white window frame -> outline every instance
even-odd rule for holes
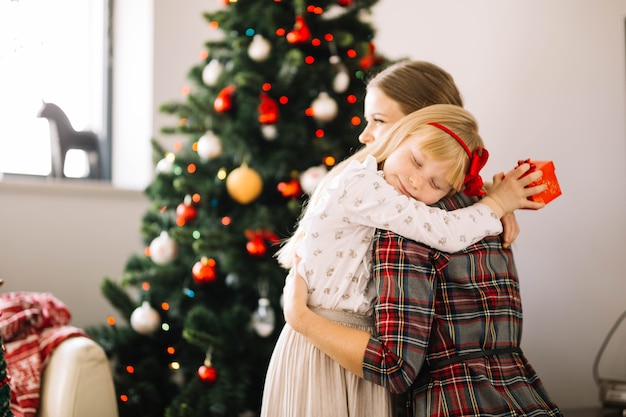
[[[0,135],[0,175],[24,175],[46,177],[52,174],[49,126],[47,120],[36,117],[43,101],[55,103],[65,111],[76,131],[86,130],[95,132],[101,142],[101,179],[110,179],[110,104],[108,60],[109,6],[107,0],[0,0],[0,111],[3,121],[3,131]],[[74,165],[75,176],[81,177],[80,166]],[[68,159],[69,172],[72,177],[71,159]],[[75,162],[80,164],[85,162],[79,158]]]

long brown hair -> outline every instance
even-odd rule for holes
[[[367,83],[367,90],[377,88],[398,104],[405,115],[425,107],[436,104],[451,104],[463,107],[463,101],[452,76],[447,72],[435,64],[425,61],[415,61],[409,60],[395,63],[372,77]]]

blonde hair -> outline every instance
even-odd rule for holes
[[[370,145],[362,148],[330,170],[317,187],[310,199],[309,204],[315,204],[329,183],[344,171],[347,166],[354,160],[362,162],[369,156],[373,156],[379,165],[384,163],[388,156],[393,152],[409,137],[420,136],[419,147],[424,154],[435,161],[454,161],[446,177],[447,181],[452,185],[454,193],[460,191],[469,166],[469,158],[464,148],[451,136],[446,132],[428,123],[434,122],[439,123],[456,133],[465,143],[470,151],[484,146],[483,141],[478,132],[478,126],[474,117],[467,111],[461,107],[447,104],[436,104],[419,110],[405,116],[392,126],[381,138]],[[304,237],[306,232],[299,224],[293,236],[287,240],[276,255],[278,260],[283,267],[290,268],[293,264],[296,246]],[[306,213],[308,206],[303,209],[301,219]]]

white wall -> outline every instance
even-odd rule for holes
[[[598,391],[592,379],[592,363],[601,343],[614,321],[625,308],[626,281],[620,263],[626,236],[626,125],[626,102],[625,33],[626,2],[618,0],[380,0],[373,17],[379,30],[375,41],[379,51],[392,58],[407,57],[434,61],[454,76],[464,96],[467,108],[476,115],[492,156],[485,172],[507,171],[521,158],[554,159],[564,194],[540,212],[518,212],[522,233],[515,245],[525,314],[523,348],[554,398],[562,408],[598,404]],[[3,290],[51,290],[70,305],[79,324],[103,322],[110,309],[99,294],[98,287],[104,275],[119,276],[129,254],[142,249],[138,229],[146,202],[139,192],[128,191],[120,193],[50,186],[52,191],[5,183],[0,182],[0,277],[8,281]],[[162,102],[180,98],[187,71],[197,62],[205,40],[212,35],[201,17],[201,12],[222,2],[197,0],[157,2],[142,1],[147,13],[134,11],[135,26],[153,32],[154,48],[145,54],[155,72],[121,71],[119,77],[128,77],[121,93],[128,110],[136,109],[142,130],[123,137],[125,146],[138,146],[133,156],[141,162],[127,172],[130,187],[140,189],[152,175],[152,168],[147,166],[146,143],[167,120],[155,110]],[[600,370],[626,376],[626,359],[614,349]],[[150,99],[132,90],[133,77],[152,77]],[[141,58],[141,47],[126,56]]]
[[[118,315],[100,293],[100,285],[104,277],[119,278],[130,255],[134,253],[141,253],[144,249],[139,231],[140,221],[148,206],[147,200],[140,192],[116,189],[104,184],[85,184],[78,182],[70,182],[63,184],[59,180],[43,183],[0,181],[0,276],[5,282],[1,292],[18,291],[50,292],[66,304],[72,313],[73,318],[71,323],[77,326],[105,323],[107,315]]]
[[[393,57],[408,56],[438,63],[454,76],[464,96],[466,107],[476,115],[492,157],[486,168],[487,173],[509,170],[519,158],[553,159],[564,194],[541,212],[524,212],[517,214],[523,231],[514,247],[521,279],[525,322],[522,346],[556,401],[563,406],[593,404],[599,397],[592,378],[593,360],[609,328],[626,307],[626,282],[621,262],[624,255],[626,232],[626,210],[625,55],[625,30],[626,4],[623,0],[528,0],[511,1],[490,0],[382,0],[376,8],[375,17],[379,30],[375,39],[379,50]],[[602,362],[604,375],[616,360]],[[626,364],[612,372],[626,375]]]

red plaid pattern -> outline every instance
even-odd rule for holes
[[[498,237],[489,237],[457,253],[445,254],[386,231],[377,231],[374,247],[374,279],[379,297],[375,310],[378,337],[371,338],[366,351],[363,366],[365,378],[398,393],[409,391],[410,415],[438,417],[521,416],[562,416],[561,412],[549,397],[536,373],[524,356],[517,353],[477,358],[451,364],[429,372],[426,365],[439,360],[481,350],[519,347],[522,333],[522,312],[518,278],[511,250],[503,249]],[[459,194],[443,201],[441,207],[450,210],[473,203],[468,197]]]

